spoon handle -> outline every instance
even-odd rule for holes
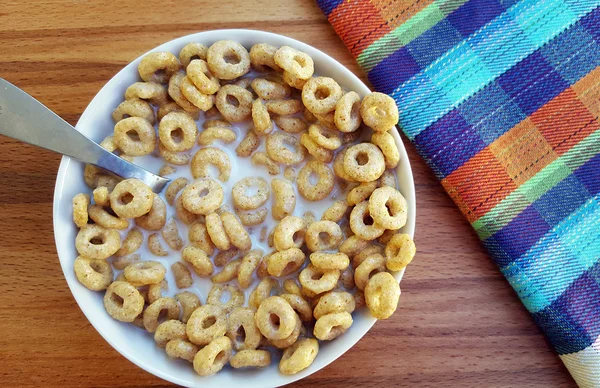
[[[92,164],[110,171],[124,178],[136,178],[141,180],[149,186],[156,192],[160,192],[169,180],[154,174],[121,158],[105,149],[87,137],[31,96],[19,88],[0,78],[0,134],[52,151],[74,158],[82,162]]]

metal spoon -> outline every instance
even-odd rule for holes
[[[82,134],[76,129],[27,93],[0,77],[0,134],[52,151],[74,158],[82,162],[98,166],[124,178],[137,178],[149,186],[154,192],[159,193],[170,180],[156,175],[113,154]]]

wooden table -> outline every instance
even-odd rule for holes
[[[357,345],[331,365],[296,385],[300,386],[405,386],[488,387],[493,386],[574,387],[572,379],[504,278],[489,259],[476,236],[412,146],[408,145],[417,189],[417,246],[420,251],[404,277],[400,310],[391,319],[378,323]],[[90,1],[41,1],[31,2],[4,0],[0,6],[0,76],[21,87],[74,125],[98,89],[131,60],[162,42],[198,31],[227,28],[246,28],[267,30],[296,38],[327,52],[364,79],[363,74],[312,0],[256,1],[119,1],[119,6]],[[69,292],[57,260],[52,231],[52,202],[55,176],[61,157],[3,137],[0,141],[0,253],[0,386],[90,387],[113,386],[143,387],[171,385],[136,367],[110,347],[89,324]]]

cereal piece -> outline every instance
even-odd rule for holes
[[[348,148],[341,148],[337,153],[334,159],[333,164],[333,169],[336,175],[337,176],[349,182],[353,182],[354,181],[346,172],[344,168],[344,158]]]
[[[270,175],[279,175],[280,171],[279,165],[274,162],[265,152],[255,152],[251,158],[252,163],[256,165],[264,165],[267,169]]]
[[[164,239],[168,246],[174,250],[181,250],[183,247],[183,241],[179,233],[177,223],[174,218],[170,218],[165,227],[161,232]]]
[[[242,350],[235,354],[229,361],[230,365],[234,368],[238,369],[239,368],[256,367],[260,368],[269,366],[271,362],[271,355],[268,351],[264,350]]]
[[[367,306],[374,317],[378,319],[387,319],[394,313],[397,307],[401,291],[398,283],[392,275],[386,272],[380,272],[371,277],[368,281],[364,290],[364,295]]]
[[[90,198],[88,194],[80,193],[75,196],[72,201],[73,207],[73,220],[77,227],[82,227],[88,223],[88,208],[90,204]]]
[[[303,288],[315,294],[320,294],[332,290],[336,285],[340,275],[340,270],[321,270],[310,263],[305,269],[300,272],[299,280]]]
[[[221,305],[216,305],[206,304],[193,311],[187,322],[186,330],[189,340],[193,343],[200,346],[208,344],[214,339],[225,335],[227,327],[225,311]]]
[[[342,133],[342,137],[341,135],[343,145],[348,145],[352,143],[354,143],[362,137],[363,137],[363,132],[365,131],[365,127],[361,126],[359,129],[353,132],[349,133]]]
[[[267,268],[268,257],[269,258],[271,254],[270,254],[263,257],[256,270],[257,277],[260,279],[264,279],[265,277],[269,276]]]
[[[190,61],[186,69],[187,75],[199,92],[205,95],[211,95],[216,93],[220,87],[219,79],[210,72],[207,62],[201,59]]]
[[[213,261],[215,265],[216,266],[221,267],[225,265],[230,262],[233,258],[237,256],[240,252],[237,248],[233,248],[225,251],[219,251],[217,255],[215,257]]]
[[[235,85],[226,85],[221,87],[216,96],[216,101],[215,103],[219,111],[228,122],[240,122],[246,120],[251,116],[253,99],[252,93],[245,89]]]
[[[219,208],[223,202],[224,194],[222,186],[217,182],[211,179],[201,179],[185,187],[181,195],[183,207],[187,210],[195,214],[200,214],[204,215],[212,212]]]
[[[179,54],[179,60],[181,64],[186,68],[192,60],[196,59],[200,59],[205,60],[207,55],[208,47],[200,43],[191,42],[185,45],[181,50]]]
[[[157,300],[163,297],[162,293],[163,289],[164,291],[168,291],[168,286],[167,281],[163,279],[160,283],[157,283],[148,285],[147,294],[145,298],[148,304],[152,304],[153,303]]]
[[[349,236],[339,247],[339,251],[351,256],[363,249],[369,244],[369,242],[360,238],[357,236]]]
[[[252,105],[252,113],[251,113],[254,126],[254,130],[260,135],[264,135],[269,133],[273,130],[273,125],[269,114],[265,105],[263,101],[259,99],[255,99]]]
[[[339,100],[342,96],[342,92],[338,83],[330,77],[315,77],[308,80],[302,89],[302,100],[305,106],[314,114],[325,114],[334,110]]]
[[[171,102],[164,103],[160,105],[157,111],[157,118],[159,122],[169,113],[174,111],[185,112],[189,114],[194,120],[199,120],[199,110],[190,111],[186,112],[181,106],[176,103],[171,101]]]
[[[165,191],[165,197],[169,205],[173,206],[178,193],[188,184],[188,180],[183,177],[179,177],[171,182]]]
[[[113,210],[119,217],[126,218],[132,218],[139,217],[149,212],[152,207],[153,203],[154,194],[148,186],[138,179],[127,179],[118,183],[112,191],[110,195],[110,203]]]
[[[340,283],[345,289],[350,290],[354,288],[355,287],[354,276],[354,271],[352,266],[348,266],[345,270],[343,270],[340,276]]]
[[[252,67],[257,71],[262,72],[268,71],[268,68],[278,71],[282,69],[275,63],[274,56],[277,50],[277,47],[264,43],[259,43],[251,47],[249,55]]]
[[[398,147],[392,135],[388,132],[380,132],[382,133],[375,132],[370,139],[372,143],[379,147],[379,149],[383,152],[386,168],[391,169],[396,168],[399,162],[400,157]]]
[[[177,58],[171,52],[152,52],[143,57],[138,67],[138,71],[142,79],[147,82],[167,83],[171,76],[180,69],[180,64]]]
[[[296,324],[296,314],[292,308],[286,300],[277,296],[271,296],[262,301],[255,315],[256,324],[263,336],[270,340],[279,340],[288,337],[293,331]],[[274,323],[278,320],[278,324]]]
[[[286,116],[296,114],[302,111],[303,106],[301,101],[294,99],[288,100],[279,100],[267,101],[265,104],[268,111],[273,114]]]
[[[126,267],[123,272],[126,280],[141,285],[154,284],[159,283],[164,279],[166,272],[166,268],[161,263],[154,261],[142,261],[133,263]]]
[[[196,247],[202,249],[207,255],[211,256],[214,252],[214,245],[211,240],[206,227],[204,223],[197,222],[192,224],[188,230],[188,238],[191,244]]]
[[[376,132],[385,132],[391,129],[398,123],[399,115],[397,106],[394,100],[386,94],[374,92],[367,95],[363,100],[361,104],[360,113],[364,123]]]
[[[296,342],[290,347],[285,350],[279,364],[279,371],[286,375],[293,375],[309,367],[316,357],[319,350],[319,345],[317,340],[312,338],[308,338]]]
[[[136,82],[128,87],[125,92],[124,96],[126,100],[131,100],[135,99],[146,100],[150,101],[153,104],[160,106],[167,103],[168,99],[168,95],[167,90],[164,86],[159,83],[151,82]]]
[[[122,322],[133,322],[137,316],[141,314],[144,307],[144,299],[138,290],[129,283],[121,281],[115,281],[109,285],[104,296],[103,301],[106,310],[111,317]]]
[[[306,79],[302,79],[297,77],[291,73],[284,70],[283,75],[283,79],[285,83],[292,87],[296,89],[302,90],[307,81]]]
[[[274,199],[272,207],[272,214],[274,219],[280,220],[292,214],[296,205],[296,195],[292,184],[280,179],[273,179],[271,183],[274,195]]]
[[[347,202],[343,200],[338,200],[333,203],[322,215],[321,220],[328,221],[337,222],[341,221],[348,212],[349,206]]]
[[[80,283],[84,285],[87,288],[94,291],[99,291],[107,289],[113,280],[113,272],[109,263],[104,260],[100,260],[90,259],[79,255],[74,262],[74,269],[76,276]]]
[[[342,241],[343,235],[340,226],[334,222],[330,221],[317,221],[310,224],[307,228],[305,238],[308,249],[314,252],[330,250],[338,247]]]
[[[399,229],[405,225],[407,220],[407,204],[406,200],[399,191],[388,186],[384,186],[375,190],[368,201],[368,209],[375,223],[386,229],[396,230]]]
[[[140,260],[141,258],[140,254],[134,253],[136,254],[131,254],[127,256],[125,256],[115,257],[113,261],[112,262],[112,266],[117,270],[122,270],[129,265]]]
[[[206,346],[198,351],[195,356],[193,362],[194,371],[201,376],[208,376],[219,372],[227,363],[231,357],[232,354],[231,343],[230,339],[226,337],[218,337],[213,340]]]
[[[384,228],[374,221],[369,210],[369,201],[363,201],[354,207],[350,214],[350,226],[354,234],[358,237],[364,240],[370,241],[375,239],[383,234]]]
[[[336,126],[341,132],[348,133],[356,131],[360,126],[362,122],[362,118],[360,115],[361,100],[359,95],[355,91],[350,91],[342,96],[337,103],[334,116],[334,121]]]
[[[180,321],[172,319],[174,320],[168,320],[160,324],[157,328],[154,334],[154,339],[158,346],[162,348],[166,347],[167,343],[173,340],[187,340],[186,331],[186,325]]]
[[[174,276],[177,288],[182,289],[191,287],[193,285],[193,281],[191,273],[187,266],[181,262],[176,262],[171,265],[171,270]]]
[[[115,230],[111,229],[107,229],[99,225],[91,224],[87,224],[80,228],[75,240],[75,245],[79,254],[90,259],[106,259],[118,251],[121,245],[121,239],[119,233]]]
[[[308,126],[305,121],[298,117],[288,116],[274,116],[273,119],[279,128],[284,131],[290,133],[301,133],[307,130]]]
[[[213,264],[210,260],[205,251],[201,249],[194,246],[187,246],[182,252],[182,256],[183,260],[191,264],[194,271],[198,276],[203,277],[207,277],[212,275],[214,269]]]
[[[190,362],[193,362],[194,357],[200,348],[188,341],[179,339],[169,341],[166,345],[165,350],[168,357],[176,359],[183,359]]]
[[[213,126],[206,129],[200,133],[198,140],[198,144],[206,146],[213,144],[213,141],[220,140],[224,143],[228,144],[234,142],[237,138],[236,133],[232,130],[228,128],[219,126]]]
[[[296,342],[300,334],[301,329],[302,325],[301,321],[297,315],[298,314],[294,314],[295,324],[292,333],[288,336],[282,339],[274,340],[269,340],[270,344],[271,344],[277,348],[282,349],[288,348]]]
[[[224,229],[232,245],[242,250],[247,250],[251,248],[252,243],[250,237],[248,233],[238,218],[233,213],[229,212],[224,212],[220,215],[223,225]]]
[[[287,216],[280,221],[275,228],[273,236],[275,249],[279,251],[284,251],[293,248],[299,248],[303,246],[306,228],[306,223],[302,218],[294,216]]]
[[[285,179],[293,183],[296,181],[296,171],[293,166],[288,166],[284,169],[284,173],[283,174]]]
[[[244,295],[235,285],[229,284],[225,285],[217,284],[211,288],[207,298],[207,303],[213,305],[218,305],[222,307],[226,314],[237,308],[243,306],[244,302]],[[229,295],[227,302],[223,303],[223,295]]]
[[[249,157],[260,145],[260,139],[253,129],[249,129],[246,134],[246,135],[242,140],[236,149],[236,154],[241,157]]]
[[[237,276],[239,285],[242,289],[246,289],[252,284],[253,280],[253,273],[257,267],[262,257],[262,250],[251,250],[244,256],[238,270],[238,274]]]
[[[290,305],[297,313],[301,321],[306,322],[310,322],[312,319],[313,313],[312,309],[310,305],[302,296],[295,294],[282,294],[281,297],[287,301]]]
[[[152,124],[156,123],[155,122],[155,118],[154,111],[150,105],[146,101],[139,99],[135,98],[133,99],[129,99],[124,101],[113,111],[112,116],[113,120],[115,123],[125,118],[130,117],[139,117],[145,119]]]
[[[159,170],[159,175],[164,177],[175,173],[177,171],[176,168],[167,164],[164,164]]]
[[[249,211],[247,211],[236,209],[236,212],[243,226],[253,226],[258,225],[265,221],[269,211],[265,208],[260,208],[260,209]]]
[[[328,163],[332,161],[334,155],[333,151],[327,149],[317,145],[307,133],[303,133],[300,137],[300,142],[307,150],[309,154],[319,161],[324,163]]]
[[[338,313],[325,314],[316,321],[313,332],[316,338],[320,340],[332,340],[343,334],[353,323],[352,315],[347,312],[340,312]]]
[[[269,297],[274,290],[278,285],[277,281],[271,278],[265,278],[260,281],[256,288],[252,292],[248,300],[248,305],[257,310],[264,300]],[[265,257],[263,257],[263,262],[265,262]]]
[[[368,199],[378,186],[378,182],[376,180],[371,182],[364,182],[350,190],[347,195],[346,199],[349,205],[353,206]]]
[[[107,187],[101,186],[102,187],[98,187],[93,190],[93,195],[94,203],[101,206],[110,206],[109,191]],[[86,210],[87,212],[87,208],[86,206]]]
[[[228,181],[231,171],[231,164],[228,155],[221,149],[213,147],[208,147],[198,150],[192,159],[191,166],[192,175],[195,179],[200,178],[205,178],[210,177],[209,170],[210,165],[217,167],[219,174],[217,178],[223,182]]]
[[[310,255],[310,260],[313,265],[318,268],[325,270],[338,270],[343,271],[348,267],[350,262],[348,256],[345,254],[340,252],[334,253],[319,252],[315,252]]]
[[[229,40],[222,40],[216,42],[210,46],[207,52],[207,58],[208,66],[212,73],[217,77],[224,80],[231,80],[242,76],[250,71],[250,56],[247,50],[239,43]]]
[[[256,349],[259,345],[262,338],[262,335],[256,326],[254,318],[255,312],[257,310],[247,307],[238,307],[231,312],[227,320],[227,329],[226,334],[232,342],[233,349],[240,351]]]
[[[182,89],[183,84],[187,77],[184,73],[179,72],[175,74],[170,78],[168,88],[168,93],[171,98],[185,111],[193,115],[199,113],[199,108],[190,102],[184,95]],[[186,83],[188,89],[190,85]]]
[[[180,308],[177,302],[172,298],[163,297],[155,301],[144,310],[143,317],[143,323],[146,330],[151,333],[154,333],[162,322],[160,321],[173,320],[178,319],[180,312]]]
[[[383,155],[377,146],[370,143],[362,143],[349,147],[344,156],[344,170],[351,179],[361,182],[368,182],[376,180],[380,177],[385,169],[385,163]]]
[[[180,166],[187,165],[190,160],[189,154],[185,153],[174,152],[168,151],[159,141],[158,147],[159,155],[168,163]]]
[[[203,111],[206,111],[210,109],[214,106],[215,100],[214,96],[210,94],[205,94],[199,91],[194,84],[190,78],[186,76],[181,81],[180,90],[184,98],[191,103],[194,107]]]
[[[222,220],[217,213],[211,213],[206,216],[206,224],[207,230],[212,242],[218,249],[223,250],[227,250],[231,248],[231,243],[227,234],[225,231]]]
[[[236,207],[243,210],[254,210],[265,204],[265,203],[269,198],[270,190],[265,179],[260,177],[246,177],[235,183],[232,189],[232,195],[233,201]],[[256,192],[252,195],[247,195],[251,188]]]
[[[136,225],[144,229],[152,231],[157,231],[161,229],[165,226],[166,222],[166,216],[167,212],[165,203],[162,200],[158,195],[154,195],[152,206],[149,212],[139,217],[136,217],[135,220]]]
[[[315,307],[313,313],[314,316],[317,320],[328,314],[344,312],[351,314],[355,309],[355,301],[353,295],[347,292],[336,292],[332,291],[322,296]]]
[[[158,233],[153,233],[148,236],[148,248],[152,254],[157,255],[155,256],[163,257],[168,256],[168,253],[162,245],[160,241],[160,239]]]
[[[295,247],[273,253],[270,257],[267,266],[268,273],[272,276],[279,277],[288,275],[296,271],[304,264],[305,254],[299,249]]]
[[[308,226],[309,226],[316,221],[316,218],[313,212],[309,211],[307,211],[302,216],[308,228]]]
[[[211,279],[213,283],[223,283],[228,282],[232,280],[238,276],[239,268],[241,264],[241,260],[237,259],[230,262],[224,267],[222,271],[212,277]]]
[[[359,266],[365,259],[375,254],[383,255],[384,251],[382,246],[374,244],[372,244],[361,250],[354,255],[352,261],[352,266],[355,268]]]
[[[189,114],[175,111],[168,114],[160,121],[158,132],[160,141],[167,150],[173,152],[189,151],[195,144],[198,130],[196,124]]]
[[[151,123],[144,118],[136,117],[129,117],[118,122],[117,123],[114,128],[114,141],[118,148],[123,151],[126,155],[135,156],[141,156],[149,154],[156,148],[156,133]],[[135,132],[135,137],[130,134]]]
[[[334,131],[327,128],[321,125],[314,124],[309,127],[309,135],[315,144],[323,148],[330,150],[335,150],[341,147],[342,143],[340,138],[338,134]]]
[[[203,216],[198,214],[193,213],[189,211],[184,207],[183,202],[183,197],[179,196],[175,202],[175,209],[178,220],[182,222],[186,225],[190,225],[198,221],[203,220]]]
[[[386,260],[382,255],[378,254],[373,254],[365,259],[355,270],[355,274],[354,278],[357,289],[363,290],[372,275],[379,272],[385,271],[385,264]]]
[[[305,53],[288,46],[283,46],[278,49],[274,55],[274,62],[286,72],[295,77],[305,80],[311,78],[314,72],[314,63],[311,57]]]
[[[325,164],[315,160],[309,162],[300,170],[297,178],[298,190],[301,196],[308,201],[319,201],[327,197],[332,192],[334,184],[334,175],[330,168]],[[312,184],[310,179],[312,174],[318,175],[317,183]]]
[[[293,136],[293,135],[281,132],[276,132],[267,136],[266,141],[266,147],[267,153],[272,160],[287,165],[295,165],[301,163],[304,159],[306,155],[306,150],[300,143],[297,137]]]
[[[98,205],[90,205],[88,209],[89,218],[90,218],[97,224],[105,228],[110,229],[114,229],[123,230],[128,228],[129,224],[127,220],[122,218],[116,217],[111,214],[102,207]]]
[[[386,170],[379,179],[380,187],[388,186],[397,189],[396,178],[394,172],[390,170]]]
[[[284,99],[290,96],[291,90],[289,86],[281,83],[269,80],[262,78],[254,78],[251,83],[252,90],[257,94],[260,99],[265,100],[279,100]]]
[[[414,242],[408,234],[395,234],[387,244],[385,248],[386,264],[387,268],[391,271],[399,271],[406,267],[412,260],[416,252],[416,248]]]
[[[175,295],[175,298],[180,304],[182,312],[182,317],[181,321],[186,324],[192,314],[197,308],[201,306],[200,298],[194,294],[188,291],[184,291],[179,293]]]
[[[300,287],[297,283],[295,279],[286,279],[283,284],[283,287],[286,293],[295,295],[302,296],[301,288]]]

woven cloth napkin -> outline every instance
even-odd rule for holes
[[[400,127],[438,177],[445,189],[477,232],[493,259],[545,333],[578,384],[583,387],[600,387],[600,92],[600,1],[578,0],[316,0],[333,27],[367,74],[375,90],[393,96],[400,110]]]

